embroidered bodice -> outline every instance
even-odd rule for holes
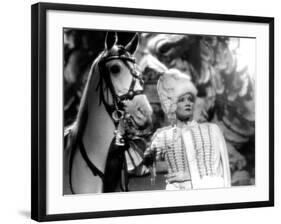
[[[146,154],[155,153],[157,159],[166,159],[168,166],[168,183],[169,181],[169,176],[179,176],[177,180],[180,182],[188,180],[192,180],[192,182],[196,182],[196,180],[207,179],[204,177],[216,177],[225,178],[226,185],[230,186],[230,176],[227,151],[223,137],[217,125],[208,123],[198,124],[195,120],[187,124],[179,123],[175,126],[170,126],[157,130],[152,139],[151,147],[144,153]]]

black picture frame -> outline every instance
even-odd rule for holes
[[[32,61],[31,80],[31,94],[32,98],[31,113],[32,140],[31,169],[31,218],[37,221],[71,220],[78,219],[140,215],[200,211],[229,209],[263,207],[274,206],[274,18],[268,17],[262,17],[201,13],[177,11],[168,11],[144,9],[109,7],[65,4],[45,3],[32,4],[31,17],[31,22],[32,28],[31,32],[32,40],[31,57]],[[120,14],[134,16],[147,16],[158,17],[199,19],[220,21],[239,22],[250,22],[269,25],[269,56],[268,60],[269,66],[269,119],[268,123],[269,127],[269,193],[269,200],[261,201],[207,205],[185,206],[150,208],[143,208],[127,210],[99,211],[77,213],[57,214],[46,214],[46,191],[46,146],[47,142],[46,133],[46,129],[48,125],[47,116],[46,99],[47,95],[46,90],[46,50],[47,32],[46,34],[47,18],[46,14],[48,10],[88,13],[101,13]]]

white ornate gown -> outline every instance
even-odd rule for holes
[[[168,167],[168,174],[166,180],[166,190],[183,189],[187,190],[192,189],[213,188],[230,187],[231,182],[228,155],[224,138],[218,126],[210,123],[204,123],[200,124],[195,121],[186,123],[178,123],[177,126],[169,126],[158,130],[153,136],[151,146],[145,153],[145,155],[152,154],[156,155],[156,159],[166,160]]]

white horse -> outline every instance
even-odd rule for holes
[[[105,49],[95,60],[92,65],[81,101],[76,121],[66,132],[65,139],[64,162],[64,188],[68,185],[73,193],[77,194],[82,193],[91,193],[108,192],[113,191],[121,177],[121,170],[125,167],[124,154],[124,148],[126,144],[126,139],[122,124],[129,124],[137,130],[141,131],[146,130],[151,127],[152,110],[147,98],[143,93],[143,83],[141,78],[136,70],[135,60],[133,55],[138,45],[138,35],[136,34],[130,42],[124,47],[117,44],[117,33],[108,33],[105,42]]]

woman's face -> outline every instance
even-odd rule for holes
[[[175,112],[178,120],[184,121],[188,121],[189,120],[193,117],[194,105],[195,98],[191,93],[187,93],[182,95],[178,98],[177,105],[177,107]]]

